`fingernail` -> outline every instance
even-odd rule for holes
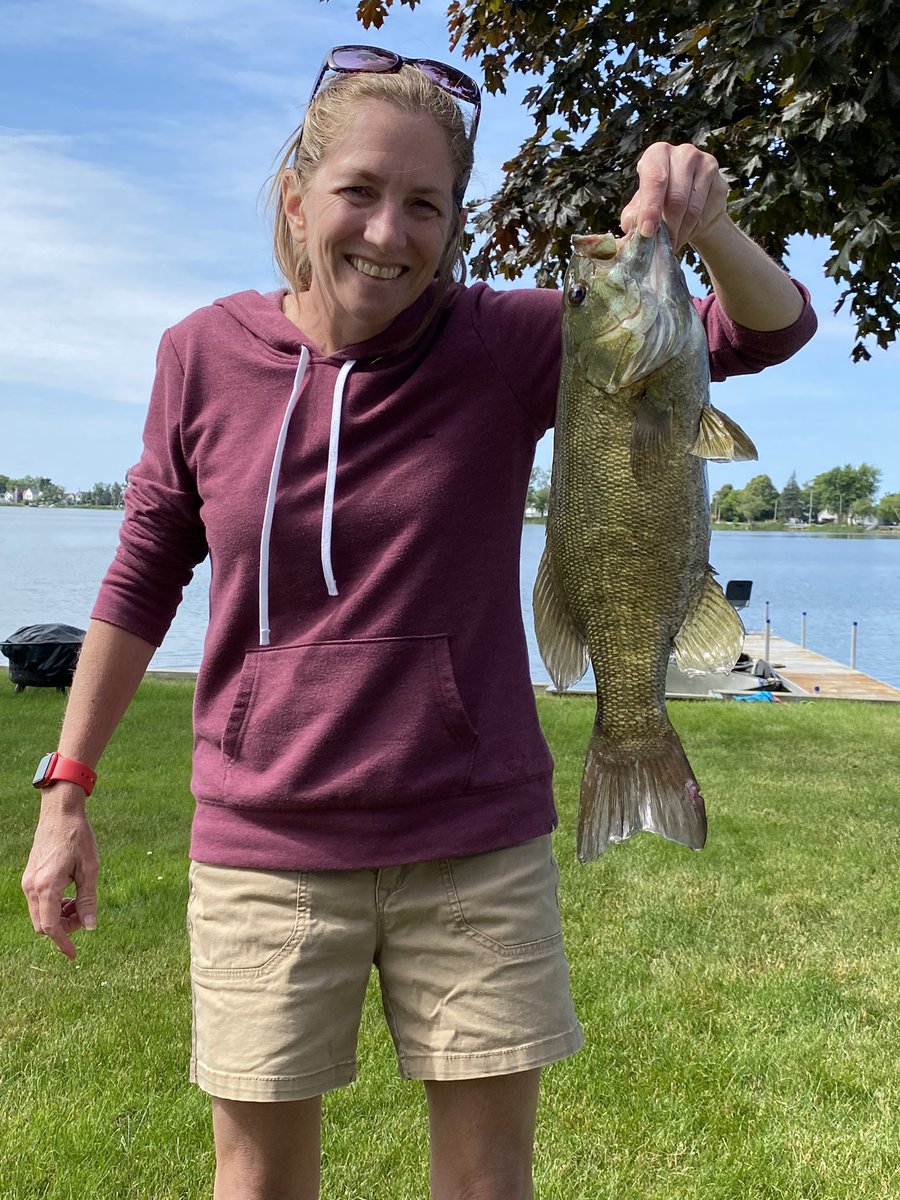
[[[97,927],[97,921],[96,916],[92,914],[87,914],[83,920],[83,928],[87,931],[94,931]]]
[[[642,221],[640,228],[640,232],[643,237],[651,237],[655,231],[653,222],[648,219]]]

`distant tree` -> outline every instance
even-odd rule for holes
[[[873,501],[881,475],[880,469],[863,462],[857,469],[848,464],[842,467],[835,467],[816,476],[806,487],[807,492],[812,488],[818,510],[829,509],[841,524],[847,520],[852,506],[859,501]]]
[[[527,494],[527,506],[536,510],[541,516],[545,516],[549,501],[550,489],[550,473],[542,468],[534,467],[531,473],[530,482]]]
[[[735,522],[742,519],[741,503],[742,491],[733,489],[728,485],[730,490],[723,492],[718,505],[719,520],[725,522]]]
[[[774,514],[775,503],[780,495],[768,475],[759,475],[752,478],[740,494],[740,498],[737,502],[744,519],[754,521],[771,518]]]
[[[109,484],[97,482],[91,490],[90,495],[90,503],[99,506],[107,507],[112,505],[112,498]]]
[[[46,484],[42,489],[41,498],[42,502],[46,504],[59,504],[64,500],[65,494],[64,489],[60,486],[48,480]]]
[[[797,520],[802,519],[806,514],[807,510],[804,504],[804,498],[796,478],[796,472],[792,473],[781,493],[779,511],[781,518],[786,521],[790,519]]]
[[[880,498],[876,506],[875,511],[878,518],[882,523],[892,525],[900,525],[900,493],[889,493]]]
[[[852,502],[850,506],[850,518],[855,522],[861,521],[875,516],[875,505],[873,500],[869,498],[864,498]]]
[[[713,520],[716,521],[728,519],[721,516],[721,509],[722,503],[728,495],[734,491],[733,485],[726,483],[714,492],[711,501],[711,515]]]
[[[831,251],[825,271],[844,287],[837,307],[849,300],[859,339],[851,352],[854,360],[870,357],[863,338],[887,347],[900,329],[900,150],[896,132],[900,121],[900,23],[890,0],[758,0],[753,4],[710,4],[695,0],[663,0],[636,5],[619,0],[452,0],[448,5],[450,43],[479,61],[488,91],[503,92],[509,71],[540,77],[525,96],[535,131],[504,166],[506,180],[474,222],[485,239],[474,261],[475,272],[513,277],[536,264],[540,283],[557,282],[569,255],[572,232],[612,228],[634,180],[634,165],[643,147],[654,141],[691,141],[714,154],[731,180],[730,211],[743,229],[781,260],[789,236],[805,232],[830,239]],[[358,0],[357,14],[364,25],[380,27],[394,0]],[[414,9],[420,0],[397,0]]]

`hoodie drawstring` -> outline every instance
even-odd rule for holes
[[[334,596],[339,595],[334,575],[331,556],[331,544],[336,477],[338,461],[340,424],[344,388],[347,377],[355,364],[355,360],[348,360],[342,367],[336,381],[333,398],[321,537],[321,558],[323,573],[329,595]]]
[[[259,645],[267,647],[270,643],[269,614],[269,566],[271,533],[277,488],[289,425],[306,380],[310,355],[305,345],[301,351],[292,389],[280,428],[270,473],[260,545],[259,592]],[[334,596],[338,594],[331,558],[331,539],[339,444],[341,410],[346,379],[355,364],[355,360],[348,360],[341,368],[334,388],[322,524],[321,551],[322,568],[328,594]]]

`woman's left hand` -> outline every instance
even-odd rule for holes
[[[637,165],[640,183],[637,191],[624,207],[620,220],[623,230],[627,233],[636,225],[644,236],[652,236],[661,221],[665,222],[674,248],[678,249],[688,242],[696,243],[710,227],[726,213],[727,184],[720,173],[717,159],[689,143],[676,145],[660,142],[651,145],[642,155]]]

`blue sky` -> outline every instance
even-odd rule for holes
[[[0,417],[0,474],[46,474],[73,490],[116,479],[136,460],[157,342],[164,329],[197,307],[233,290],[277,287],[262,196],[279,146],[297,122],[324,50],[336,43],[360,41],[389,46],[402,53],[448,59],[475,70],[449,51],[444,3],[426,0],[414,12],[396,7],[381,30],[363,31],[349,0],[26,0],[0,0]],[[881,492],[900,491],[900,347],[874,351],[870,364],[851,364],[852,326],[845,315],[831,315],[838,291],[823,275],[824,248],[805,238],[791,246],[791,271],[811,287],[820,319],[818,338],[790,363],[761,375],[716,386],[713,401],[742,424],[760,448],[760,463],[710,467],[710,484],[742,486],[754,473],[766,472],[780,488],[794,469],[801,482],[834,465],[867,461],[882,469]],[[490,193],[530,126],[517,79],[506,97],[486,97],[471,197]],[[538,464],[549,466],[551,449],[547,438],[538,449]]]

